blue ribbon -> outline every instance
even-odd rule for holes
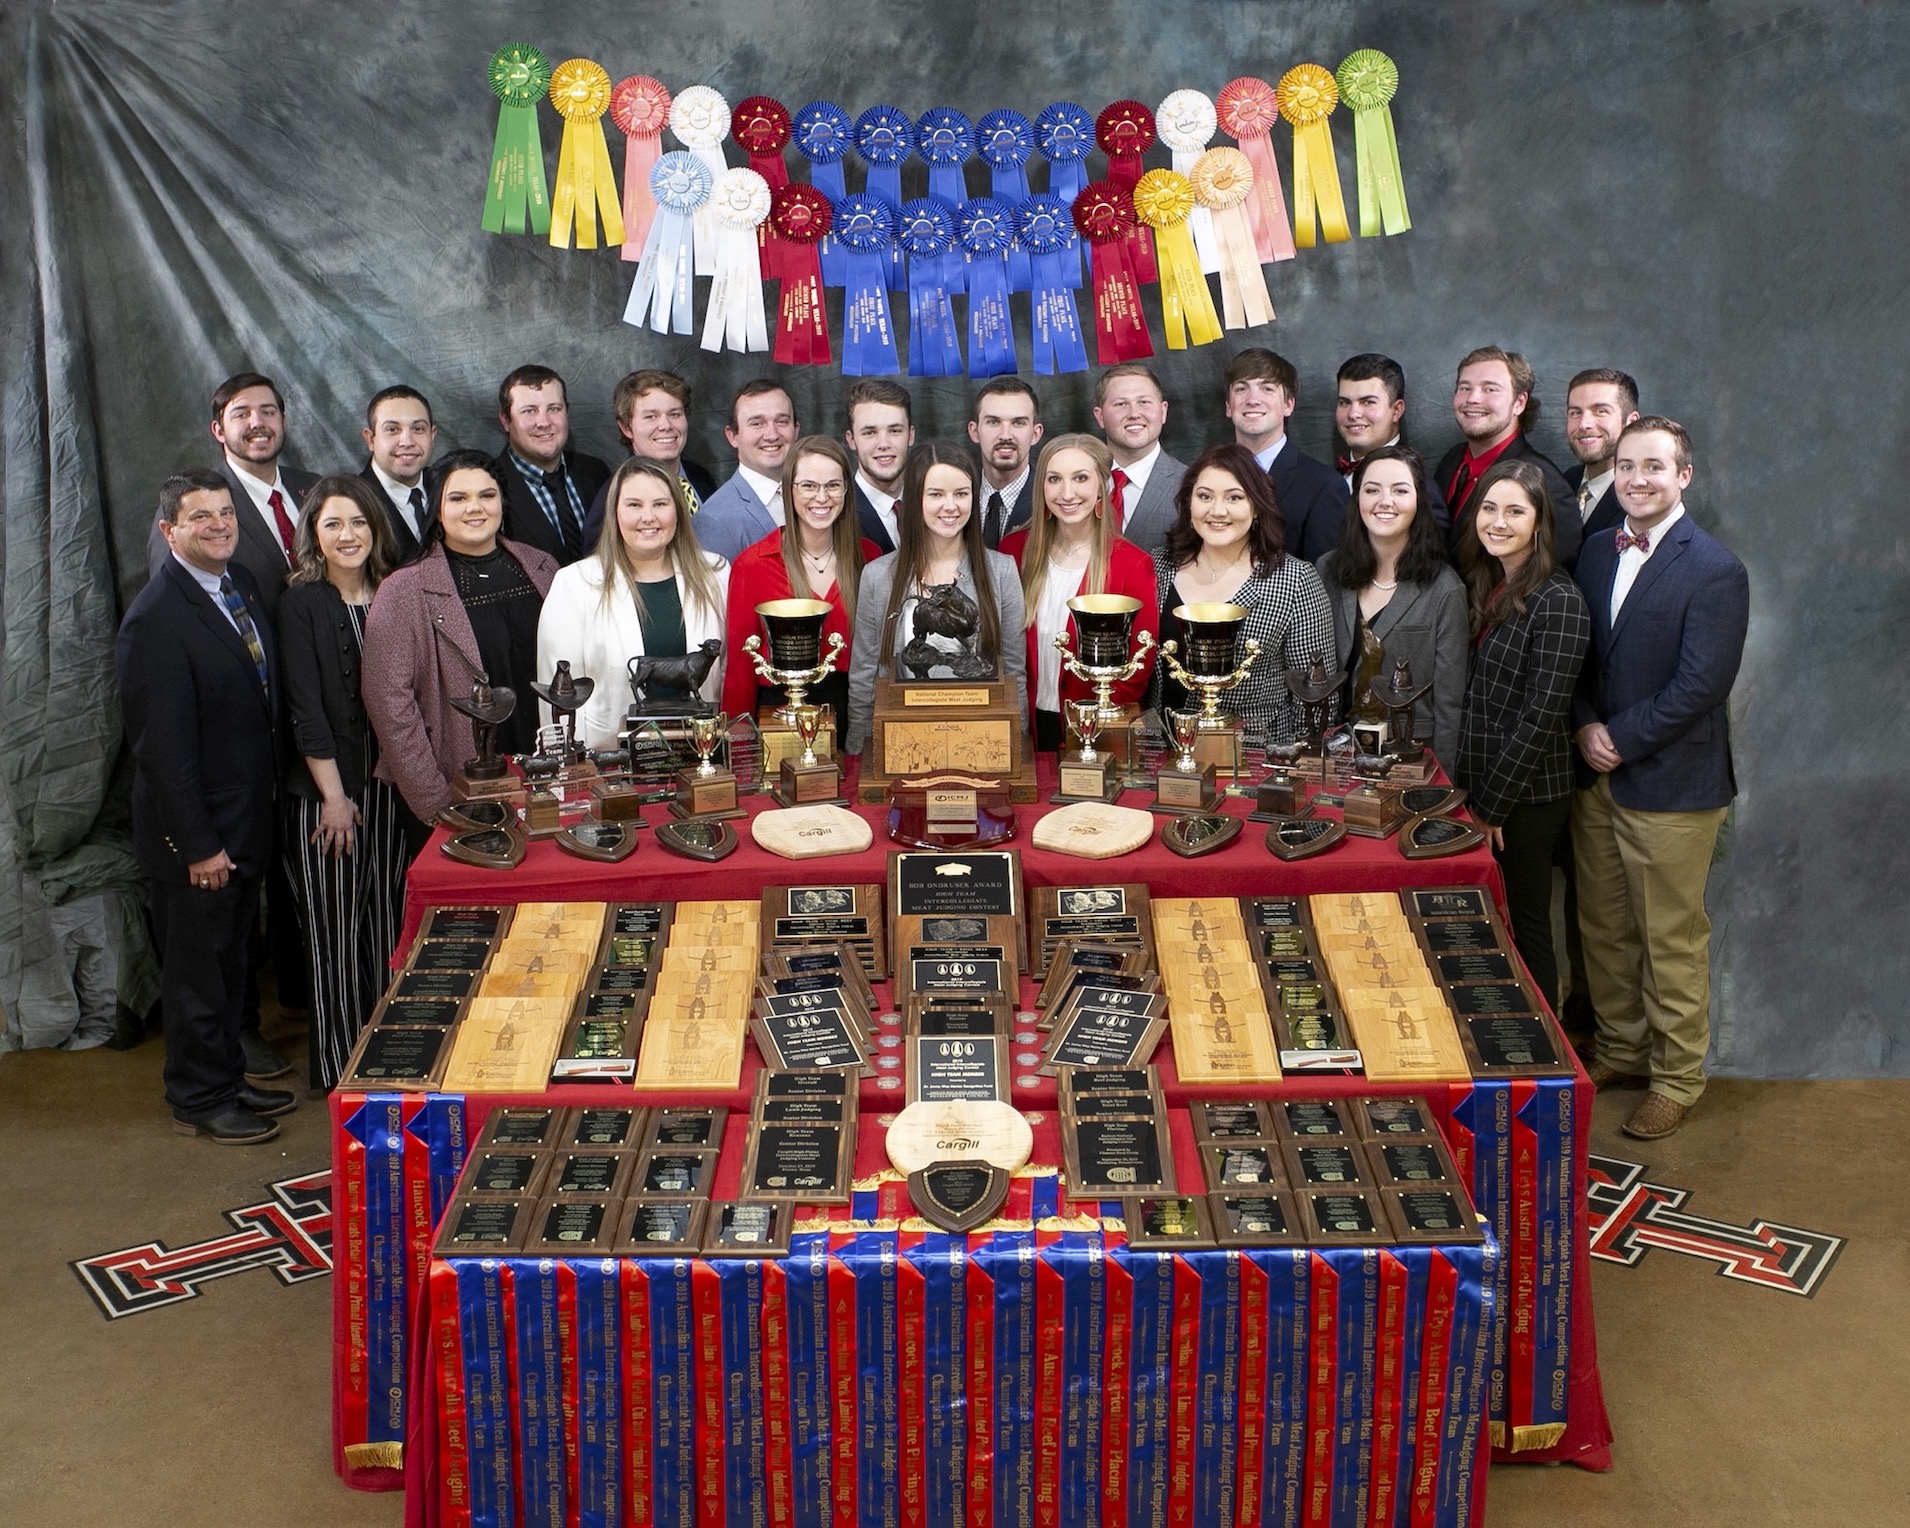
[[[751,1522],[753,1506],[761,1502],[767,1477],[764,1443],[761,1330],[763,1264],[754,1258],[716,1261],[720,1295],[726,1520],[738,1524]]]
[[[1037,375],[1087,371],[1089,362],[1069,278],[1077,286],[1081,267],[1072,242],[1075,237],[1071,213],[1059,197],[1045,193],[1029,197],[1018,210],[1019,241],[1029,257],[1032,273],[1032,319],[1033,369]]]
[[[899,1517],[899,1438],[897,1236],[892,1232],[859,1232],[843,1259],[855,1275],[858,1378],[858,1522],[893,1528]]]
[[[924,1337],[920,1380],[926,1426],[923,1444],[925,1521],[933,1528],[960,1528],[965,1521],[968,1408],[966,1397],[966,1237],[932,1232],[908,1255],[923,1277]]]
[[[965,256],[966,282],[969,295],[969,376],[982,378],[1015,373],[1018,368],[1015,349],[1007,255],[1012,243],[1013,211],[1008,205],[992,198],[974,198],[964,204],[957,215],[958,236]]]
[[[1437,1253],[1433,1247],[1420,1245],[1395,1247],[1390,1254],[1405,1268],[1407,1276],[1406,1297],[1403,1312],[1403,1339],[1396,1382],[1400,1397],[1394,1464],[1395,1502],[1403,1516],[1408,1510],[1418,1455],[1417,1449],[1425,1334],[1431,1262]]]
[[[623,1407],[622,1402],[622,1319],[618,1261],[602,1257],[573,1263],[577,1311],[578,1407],[575,1432],[578,1463],[579,1528],[622,1528]]]
[[[915,123],[915,150],[929,166],[929,195],[957,204],[968,198],[963,166],[976,152],[976,129],[965,114],[951,107],[937,107],[925,112]]]
[[[562,1408],[562,1347],[557,1334],[557,1260],[518,1258],[508,1260],[512,1271],[517,1381],[515,1401],[516,1439],[519,1450],[519,1509],[522,1522],[539,1528],[565,1528],[566,1470]]]
[[[792,1519],[797,1528],[825,1528],[829,1521],[833,1450],[829,1357],[830,1311],[827,1279],[829,1239],[825,1231],[793,1236],[790,1255],[784,1264],[789,1357]]]
[[[833,103],[819,100],[805,105],[792,117],[792,142],[811,164],[810,183],[833,203],[847,195],[842,160],[853,145],[853,124],[844,110]],[[825,235],[817,247],[825,287],[842,287],[844,276],[842,256],[832,237]]]
[[[1571,1273],[1576,1232],[1573,1157],[1575,1126],[1575,1078],[1538,1078],[1535,1094],[1524,1112],[1537,1141],[1537,1244],[1539,1307],[1534,1314],[1534,1364],[1531,1425],[1566,1422],[1572,1328]]]
[[[406,1358],[410,1328],[407,1289],[411,1265],[404,1179],[403,1094],[372,1094],[347,1128],[363,1144],[366,1211],[366,1330],[368,1377],[367,1442],[403,1442],[405,1434]]]
[[[1094,117],[1083,108],[1072,102],[1058,101],[1045,108],[1035,120],[1036,144],[1049,162],[1048,193],[1059,197],[1070,207],[1087,183],[1086,159],[1094,146]],[[1083,268],[1089,253],[1071,228],[1070,246],[1078,255],[1070,286],[1078,288],[1084,284]]]
[[[1261,1522],[1272,1528],[1296,1528],[1303,1518],[1310,1342],[1310,1253],[1304,1248],[1254,1250],[1247,1254],[1268,1279],[1266,1425]]]
[[[1067,1232],[1046,1249],[1045,1259],[1061,1274],[1063,1288],[1063,1323],[1060,1335],[1063,1380],[1059,1499],[1059,1520],[1064,1528],[1092,1528],[1099,1523],[1102,1452],[1102,1343],[1105,1332],[1105,1256],[1100,1233]],[[1049,1333],[1044,1341],[1055,1343],[1057,1335]]]
[[[660,332],[692,333],[694,288],[693,213],[707,202],[714,182],[709,167],[698,156],[684,149],[662,155],[651,171],[650,182],[657,206],[624,315],[625,322],[640,326],[649,312],[652,326]]]
[[[697,1501],[695,1435],[697,1404],[694,1325],[690,1276],[692,1261],[684,1257],[645,1261],[650,1307],[653,1522],[670,1522],[695,1513]]]
[[[955,249],[955,206],[937,197],[917,198],[903,205],[896,241],[908,258],[910,315],[908,371],[913,376],[960,376],[963,368],[960,334],[949,299],[964,288],[962,259]]]
[[[504,1528],[513,1521],[508,1362],[509,1339],[505,1329],[501,1261],[458,1259],[452,1264],[456,1268],[461,1356],[464,1368],[465,1412],[470,1520],[474,1528]]]
[[[886,285],[888,267],[896,252],[891,235],[898,212],[873,195],[851,195],[834,204],[831,230],[846,255],[842,375],[897,375],[900,371]]]
[[[1498,1288],[1503,1260],[1496,1240],[1489,1238],[1484,1246],[1460,1246],[1438,1249],[1458,1274],[1445,1400],[1446,1419],[1441,1438],[1449,1441],[1440,1468],[1436,1525],[1453,1528],[1472,1522],[1473,1472],[1485,1463],[1478,1458],[1477,1442],[1483,1431],[1479,1424],[1487,1406],[1488,1363],[1499,1306]]]
[[[1169,1444],[1174,1305],[1173,1288],[1176,1260],[1173,1254],[1122,1247],[1114,1256],[1129,1273],[1132,1290],[1129,1420],[1128,1515],[1131,1523],[1166,1523],[1170,1499],[1169,1468],[1171,1453]]]
[[[1025,167],[1035,148],[1034,129],[1026,117],[1014,110],[998,109],[985,113],[976,126],[978,154],[991,170],[991,196],[1017,209],[1028,199],[1030,192]],[[1018,292],[1030,290],[1032,277],[1026,252],[1016,243],[1008,252],[1011,289]]]
[[[856,119],[854,134],[855,147],[868,166],[865,191],[888,205],[893,212],[899,213],[902,202],[900,167],[914,150],[913,123],[899,108],[884,105],[869,108]],[[906,277],[899,250],[892,248],[889,284],[893,291],[906,290]]]
[[[993,1346],[995,1365],[993,1408],[994,1436],[993,1504],[995,1528],[1014,1528],[1031,1522],[1035,1483],[1032,1471],[1034,1444],[1033,1431],[1036,1254],[1034,1235],[1028,1232],[1000,1232],[976,1256],[994,1284]]]
[[[406,1126],[408,1133],[423,1144],[426,1151],[431,1216],[435,1225],[454,1193],[467,1151],[465,1100],[460,1094],[426,1094]]]
[[[1233,1522],[1237,1463],[1238,1340],[1239,1273],[1237,1256],[1226,1252],[1193,1252],[1184,1257],[1200,1278],[1199,1333],[1195,1348],[1196,1358],[1194,1480],[1194,1520],[1222,1523]]]
[[[1377,1333],[1378,1251],[1371,1248],[1327,1248],[1319,1253],[1338,1275],[1337,1335],[1338,1339],[1331,1486],[1336,1513],[1345,1512],[1347,1522],[1364,1523],[1373,1409],[1374,1352]]]
[[[1466,1097],[1453,1107],[1452,1116],[1472,1132],[1474,1165],[1472,1191],[1474,1204],[1502,1239],[1510,1234],[1513,1215],[1511,1112],[1511,1086],[1508,1080],[1474,1080]],[[1509,1422],[1509,1334],[1506,1322],[1491,1327],[1491,1356],[1488,1374],[1490,1420],[1503,1423]],[[1499,1257],[1492,1265],[1494,1307],[1507,1310],[1508,1259]]]

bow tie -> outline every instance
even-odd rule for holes
[[[1357,464],[1355,459],[1346,455],[1337,455],[1336,460],[1337,468],[1342,476],[1351,476]]]
[[[1643,553],[1648,553],[1650,548],[1650,531],[1632,534],[1625,528],[1620,526],[1615,533],[1615,543],[1617,551],[1621,554],[1630,546],[1635,546]]]

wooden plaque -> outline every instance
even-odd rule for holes
[[[526,1198],[472,1198],[460,1195],[448,1205],[440,1220],[434,1251],[438,1257],[495,1257],[519,1252],[526,1242],[536,1201]]]
[[[721,1107],[705,1108],[660,1107],[650,1110],[642,1145],[646,1149],[674,1150],[684,1148],[715,1150],[721,1147],[729,1111]]]
[[[1460,1019],[1459,1031],[1471,1072],[1476,1076],[1528,1076],[1569,1075],[1573,1070],[1568,1046],[1548,1015],[1537,1012],[1528,1014],[1491,1014]]]
[[[567,1111],[552,1107],[512,1107],[491,1110],[475,1143],[473,1150],[491,1146],[536,1147],[555,1145]]]
[[[717,1151],[689,1147],[651,1146],[643,1152],[630,1183],[630,1192],[650,1196],[708,1197],[713,1185],[718,1158]]]
[[[1014,1031],[1015,1009],[1003,994],[956,995],[928,993],[912,993],[900,1008],[904,1040],[916,1036],[1010,1036]]]
[[[635,1258],[682,1258],[695,1255],[699,1248],[707,1204],[694,1200],[638,1198],[625,1200],[619,1219],[620,1230],[612,1249],[612,1255]]]
[[[622,1199],[638,1160],[635,1153],[620,1150],[590,1151],[579,1150],[556,1154],[552,1159],[543,1189],[545,1198],[592,1196]]]
[[[784,1013],[758,1011],[750,1020],[750,1028],[766,1065],[784,1071],[846,1068],[858,1072],[868,1066],[867,1043],[845,1008],[839,1005],[805,1005]],[[822,997],[826,994],[801,994],[797,997]]]
[[[667,996],[660,992],[652,1003],[644,1025],[636,1078],[637,1086],[665,1089],[703,1090],[736,1088],[740,1079],[746,1022],[742,1015],[725,1012],[726,1004],[687,991]]]
[[[1063,1119],[1114,1115],[1165,1120],[1167,1107],[1157,1068],[1151,1065],[1137,1068],[1069,1068],[1058,1075],[1058,1108]]]
[[[1116,1118],[1064,1119],[1062,1132],[1067,1191],[1071,1198],[1084,1199],[1170,1194],[1175,1191],[1175,1167],[1164,1115],[1150,1119]]]
[[[1311,1245],[1379,1245],[1392,1241],[1391,1226],[1376,1191],[1362,1188],[1305,1188],[1295,1191],[1301,1207],[1307,1243]]]
[[[339,1084],[348,1089],[419,1091],[431,1089],[443,1071],[448,1030],[437,1026],[369,1026],[360,1036]]]
[[[1287,1142],[1283,1148],[1288,1179],[1296,1189],[1371,1187],[1372,1182],[1364,1151],[1358,1142],[1349,1138],[1343,1141]]]
[[[1426,1100],[1418,1097],[1374,1097],[1354,1100],[1351,1105],[1354,1119],[1364,1140],[1381,1142],[1405,1136],[1420,1137],[1436,1134],[1438,1130],[1436,1119]]]
[[[942,1161],[977,1159],[991,1162],[1011,1172],[1026,1163],[1033,1147],[1032,1130],[1025,1118],[1008,1103],[952,1101],[914,1103],[905,1108],[888,1128],[885,1143],[890,1162],[905,1175]]]
[[[761,847],[785,859],[800,860],[858,853],[872,846],[874,830],[866,820],[841,806],[817,804],[768,811],[758,814],[749,822],[752,839]]]
[[[846,1124],[794,1124],[768,1123],[753,1125],[742,1172],[742,1191],[752,1199],[786,1199],[819,1204],[847,1204],[850,1198],[855,1131]]]
[[[1210,1248],[1216,1244],[1208,1205],[1204,1199],[1196,1197],[1159,1196],[1123,1200],[1121,1211],[1128,1243],[1139,1250],[1192,1250]]]
[[[730,823],[717,818],[697,817],[671,821],[660,824],[656,831],[658,842],[667,850],[682,857],[700,861],[718,861],[737,850],[739,839]]]
[[[1144,952],[1133,946],[1062,942],[1048,962],[1046,976],[1035,1002],[1036,1011],[1051,1011],[1076,984],[1102,978],[1131,975],[1146,969]]]
[[[1104,944],[1145,950],[1148,964],[1152,965],[1151,906],[1146,886],[1138,883],[1060,887],[1040,886],[1029,889],[1030,943],[1036,958],[1033,974],[1039,979],[1045,975],[1054,951],[1061,943]]]
[[[428,908],[418,939],[424,941],[443,939],[480,939],[493,944],[509,929],[513,909],[510,905],[482,904],[478,905],[441,905]]]
[[[1414,989],[1343,989],[1347,1024],[1364,1061],[1366,1075],[1377,1081],[1459,1081],[1473,1075],[1451,1015],[1435,988],[1428,986]]]
[[[481,970],[490,958],[494,945],[489,939],[476,938],[472,939],[443,939],[417,942],[407,964],[406,970],[472,972]]]
[[[1005,1203],[1012,1181],[1012,1174],[992,1164],[971,1160],[934,1163],[908,1175],[910,1201],[922,1217],[949,1233],[964,1233],[983,1225],[997,1215]]]
[[[906,1096],[909,1103],[959,1100],[1010,1102],[1009,1042],[1005,1035],[917,1035],[905,1039]]]
[[[1196,1142],[1271,1141],[1275,1138],[1268,1104],[1261,1100],[1197,1101],[1189,1106]]]
[[[1459,1183],[1459,1176],[1442,1139],[1436,1136],[1403,1137],[1390,1141],[1365,1143],[1364,1149],[1372,1181],[1383,1187],[1431,1185],[1450,1187]]]
[[[1035,800],[1034,771],[1026,750],[1025,726],[1017,687],[1001,680],[982,683],[902,682],[878,679],[868,744],[857,794],[864,803],[885,801],[889,784],[898,777],[956,771],[999,778],[1012,784],[1016,801]]]
[[[618,1201],[602,1196],[545,1197],[534,1214],[523,1251],[532,1256],[582,1256],[607,1254],[617,1237]]]
[[[1273,1107],[1273,1117],[1281,1139],[1303,1144],[1322,1142],[1346,1143],[1358,1137],[1345,1104],[1338,1099],[1310,1099],[1282,1100]]]
[[[1287,861],[1306,859],[1333,849],[1345,840],[1347,830],[1342,822],[1308,817],[1283,819],[1275,822],[1266,835],[1266,846],[1277,858]]]
[[[517,1199],[536,1199],[541,1195],[553,1161],[552,1155],[540,1149],[503,1147],[473,1151],[459,1183],[459,1194],[468,1197],[503,1197]]]
[[[1437,858],[1464,852],[1485,841],[1485,832],[1475,824],[1444,816],[1423,816],[1409,819],[1399,830],[1398,849],[1402,857],[1415,860]]]
[[[442,1074],[441,1091],[457,1093],[483,1092],[538,1093],[545,1090],[565,1027],[561,1007],[551,1012],[541,999],[495,1000],[507,1006],[498,1017],[479,1013],[488,1000],[479,998],[453,1034],[453,1042]],[[529,1013],[511,1013],[510,1008],[531,1009]],[[542,1007],[550,1017],[533,1016]]]
[[[1153,820],[1148,812],[1106,804],[1098,801],[1077,801],[1047,814],[1036,823],[1031,841],[1035,848],[1078,858],[1098,860],[1123,856],[1144,847],[1152,838]]]
[[[1303,1220],[1291,1193],[1283,1189],[1270,1188],[1258,1191],[1227,1190],[1208,1194],[1208,1203],[1218,1245],[1229,1248],[1304,1245],[1306,1236]]]
[[[634,1014],[609,1015],[580,1013],[570,1020],[552,1067],[551,1082],[628,1081],[634,1077],[641,1020]]]
[[[1430,1187],[1393,1187],[1379,1190],[1392,1238],[1400,1243],[1441,1244],[1477,1244],[1484,1241],[1478,1218],[1462,1187],[1455,1184]]]
[[[699,1255],[704,1259],[725,1258],[782,1258],[788,1255],[793,1222],[792,1208],[788,1201],[753,1200],[748,1202],[713,1204],[706,1217]]]
[[[1214,1191],[1251,1189],[1256,1190],[1281,1186],[1287,1179],[1280,1147],[1276,1142],[1223,1140],[1204,1142],[1200,1149],[1203,1172],[1208,1189]]]
[[[874,1010],[874,993],[859,955],[849,945],[839,942],[801,946],[771,946],[772,953],[765,955],[762,967],[765,979],[771,981],[811,979],[826,976],[838,976],[856,996],[864,1013]]]
[[[634,823],[628,817],[620,820],[591,817],[562,828],[556,836],[558,849],[577,857],[597,862],[614,863],[629,857],[637,847],[636,828],[642,825],[640,819]]]
[[[557,1142],[561,1147],[591,1149],[633,1147],[641,1140],[645,1121],[643,1109],[623,1106],[585,1106],[572,1111],[565,1120]]]
[[[1148,1063],[1166,1026],[1161,1014],[1163,1005],[1157,997],[1139,1005],[1088,1006],[1085,1001],[1071,1005],[1065,1017],[1057,1021],[1039,1070],[1048,1074],[1075,1067],[1102,1067],[1131,1068]],[[1140,995],[1119,994],[1124,998]]]
[[[887,973],[883,887],[871,884],[768,887],[762,894],[761,931],[766,948],[787,948],[819,943],[842,942],[855,952],[870,980]]]

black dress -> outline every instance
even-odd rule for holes
[[[529,684],[540,677],[537,673],[537,626],[543,598],[520,564],[502,545],[476,558],[446,550],[446,555],[491,685],[511,688],[518,699],[512,715],[497,729],[497,747],[500,753],[534,753],[539,709]]]

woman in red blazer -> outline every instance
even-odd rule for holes
[[[880,548],[859,535],[856,516],[849,512],[853,469],[846,449],[832,437],[814,436],[801,438],[788,453],[782,475],[782,495],[787,514],[786,524],[740,552],[731,565],[726,623],[725,666],[722,701],[725,713],[755,715],[761,706],[782,703],[783,687],[762,686],[743,644],[750,635],[763,636],[757,605],[793,597],[827,601],[832,607],[822,627],[825,652],[831,633],[840,633],[845,644],[829,677],[808,691],[810,701],[831,706],[838,747],[847,715],[847,678],[857,590],[863,563],[880,555]]]
[[[1128,595],[1142,602],[1132,630],[1159,633],[1157,581],[1150,555],[1114,532],[1108,503],[1113,465],[1107,446],[1096,437],[1079,433],[1057,436],[1043,448],[1035,470],[1035,512],[1028,528],[1003,537],[999,548],[1020,566],[1027,622],[1029,698],[1038,749],[1058,751],[1064,739],[1061,702],[1091,698],[1094,687],[1065,670],[1054,644],[1057,635],[1074,627],[1066,601],[1080,594]],[[1134,676],[1114,686],[1113,699],[1118,704],[1137,702],[1146,690],[1152,664],[1151,655]]]

